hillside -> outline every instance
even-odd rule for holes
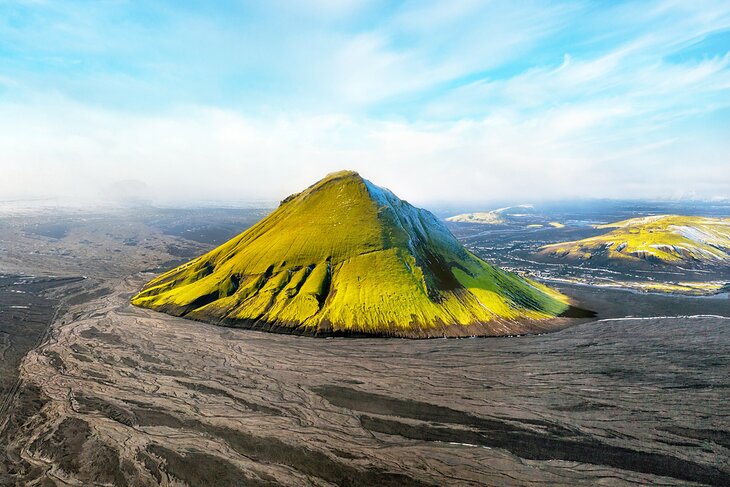
[[[316,335],[357,334],[419,337],[511,334],[545,330],[555,326],[554,318],[568,308],[566,297],[544,286],[491,266],[464,249],[439,220],[428,211],[418,209],[348,170],[331,174],[304,191],[286,198],[272,214],[222,246],[150,281],[132,301],[136,305],[190,318],[224,325]]]
[[[493,225],[506,223],[513,220],[518,220],[523,217],[533,217],[535,212],[532,205],[520,205],[518,206],[508,207],[482,212],[465,213],[446,218],[446,221],[456,223],[469,223]]]
[[[585,260],[598,257],[629,262],[649,262],[669,264],[730,264],[730,218],[715,218],[673,215],[659,215],[631,219],[595,227],[601,229],[614,229],[605,234],[581,240],[548,245],[541,248],[540,254],[554,257]]]

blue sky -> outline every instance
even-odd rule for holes
[[[341,0],[241,2],[0,1],[0,169],[0,200],[44,196],[99,198],[110,184],[129,179],[142,181],[160,201],[279,199],[333,170],[348,167],[414,201],[490,202],[592,197],[699,198],[730,197],[730,1],[555,2],[457,1],[446,2]]]

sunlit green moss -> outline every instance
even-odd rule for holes
[[[636,218],[596,227],[603,229],[615,229],[605,234],[577,241],[559,243],[542,247],[541,253],[562,257],[581,259],[589,259],[594,255],[604,255],[611,259],[638,260],[650,258],[669,263],[677,263],[685,261],[712,262],[730,262],[730,218],[716,218],[670,215],[662,215],[648,217]]]
[[[417,209],[352,172],[333,173],[304,191],[285,200],[275,212],[237,237],[208,253],[151,281],[131,302],[137,305],[202,319],[259,321],[281,326],[377,333],[398,333],[446,325],[469,325],[501,319],[544,319],[556,316],[568,307],[565,297],[541,285],[492,267],[465,250],[442,224],[429,212]]]

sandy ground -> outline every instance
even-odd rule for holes
[[[27,384],[38,388],[46,403],[12,440],[10,450],[26,464],[17,480],[49,479],[63,485],[113,484],[118,485],[177,485],[181,480],[191,485],[594,485],[648,484],[687,485],[690,481],[718,485],[730,482],[727,383],[730,372],[730,319],[712,318],[612,320],[587,324],[548,335],[515,338],[429,341],[348,339],[324,340],[214,327],[131,307],[127,300],[144,279],[138,275],[118,282],[108,295],[69,308],[54,325],[49,342],[26,356],[21,373]]]
[[[505,338],[418,341],[397,339],[315,339],[211,326],[132,307],[128,299],[152,274],[138,272],[198,250],[197,244],[154,230],[134,219],[123,226],[116,219],[37,230],[60,236],[48,237],[29,232],[27,220],[0,221],[0,271],[88,277],[41,293],[47,309],[33,318],[38,324],[51,319],[46,341],[19,360],[19,381],[8,381],[7,389],[15,391],[0,419],[0,485],[192,485],[337,485],[344,486],[403,485],[730,485],[730,318],[730,301],[721,299],[655,296],[577,286],[563,289],[599,312],[600,319],[546,335]],[[7,306],[26,305],[14,293]],[[0,338],[0,348],[8,350],[10,335]],[[189,229],[189,219],[180,219],[181,233]],[[12,316],[23,316],[24,309],[11,308]]]

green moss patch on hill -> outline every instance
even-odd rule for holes
[[[356,334],[418,337],[510,334],[547,329],[546,320],[558,316],[568,308],[567,299],[555,290],[491,266],[464,249],[448,230],[432,213],[417,208],[348,170],[329,175],[302,192],[286,198],[276,211],[243,233],[214,250],[150,281],[132,301],[136,305],[213,323],[309,334]]]

